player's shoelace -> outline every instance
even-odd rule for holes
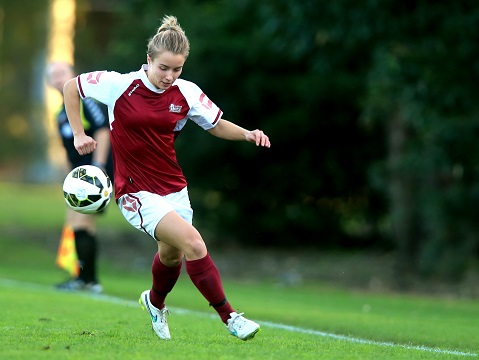
[[[165,306],[163,309],[159,310],[160,314],[160,322],[165,323],[167,322],[166,316],[169,315],[171,315],[171,311]]]
[[[230,319],[230,326],[237,330],[242,330],[242,328],[246,325],[247,321],[244,317],[241,316],[245,313],[239,313]]]

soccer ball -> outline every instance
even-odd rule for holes
[[[63,184],[63,188],[64,198],[68,206],[72,209],[80,213],[87,214],[91,214],[96,213],[104,209],[110,201],[112,193],[112,184],[110,179],[106,173],[98,167],[91,165],[82,165],[72,170],[66,177]]]

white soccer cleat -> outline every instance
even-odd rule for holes
[[[151,318],[152,322],[152,327],[155,332],[160,339],[167,340],[171,339],[168,325],[166,315],[170,313],[168,309],[165,307],[161,310],[152,305],[150,301],[150,290],[145,290],[141,295],[139,301],[142,306],[142,308],[147,310]]]
[[[228,330],[232,335],[237,337],[240,339],[245,341],[253,338],[260,329],[260,325],[254,322],[243,317],[243,313],[239,314],[233,311],[230,315],[230,319],[227,320],[227,324],[226,326]]]

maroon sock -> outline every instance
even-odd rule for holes
[[[218,270],[208,253],[204,258],[196,260],[186,261],[186,269],[190,278],[194,284],[210,304],[218,313],[225,325],[230,317],[230,313],[235,311],[234,310],[226,299]]]
[[[161,309],[165,306],[164,303],[166,297],[168,293],[172,290],[178,279],[181,271],[182,263],[177,266],[173,267],[169,267],[165,265],[160,261],[158,252],[156,253],[152,265],[152,276],[153,280],[152,291],[150,291],[150,300],[153,305],[159,309]]]

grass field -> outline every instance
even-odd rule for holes
[[[0,214],[0,359],[143,359],[147,358],[178,359],[432,359],[477,358],[479,353],[479,304],[471,299],[442,298],[346,290],[319,283],[305,283],[299,286],[288,287],[260,277],[248,279],[224,278],[224,287],[233,306],[261,324],[262,330],[253,341],[244,342],[231,337],[184,273],[166,302],[173,312],[169,320],[172,341],[160,341],[153,332],[147,313],[142,311],[137,301],[140,292],[150,287],[150,274],[147,268],[128,268],[110,259],[102,259],[101,266],[105,296],[89,296],[85,294],[55,292],[52,287],[64,274],[54,266],[55,253],[44,238],[62,227],[63,219],[63,201],[57,185],[49,186],[0,184],[0,198],[10,209]],[[112,208],[100,221],[101,226],[112,231],[132,231]]]

